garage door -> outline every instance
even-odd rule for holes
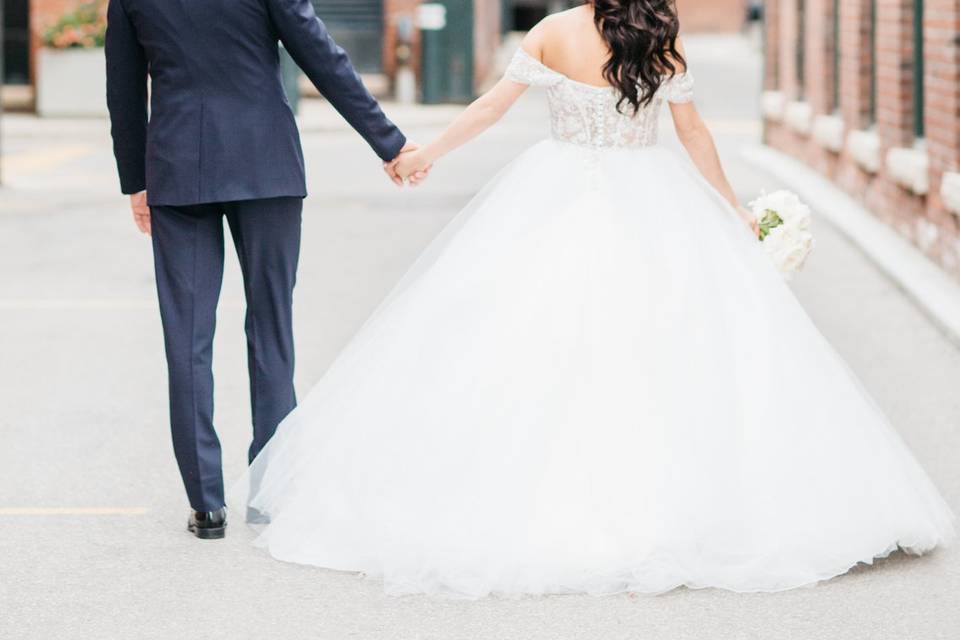
[[[317,12],[339,44],[348,51],[355,65],[362,72],[373,73],[382,72],[383,65],[384,0],[313,0]]]

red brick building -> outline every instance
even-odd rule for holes
[[[427,0],[316,0],[322,17],[327,17],[348,50],[352,50],[364,70],[375,72],[381,70],[391,77],[395,70],[397,35],[402,21],[415,24],[418,5]],[[581,0],[434,0],[447,3],[452,7],[465,7],[472,17],[472,63],[476,84],[481,83],[491,71],[503,31],[512,27],[519,19],[518,29],[537,20],[548,12],[580,4]],[[21,84],[26,79],[33,83],[38,72],[36,51],[47,28],[66,12],[81,4],[85,0],[0,0],[4,5],[9,24],[6,32],[8,36],[7,52],[8,80]],[[708,31],[734,31],[742,28],[748,0],[678,0],[678,7],[685,32]],[[413,61],[419,60],[418,31],[413,29]]]
[[[769,144],[808,163],[855,197],[953,275],[960,276],[960,4],[956,0],[766,0],[766,61],[764,105],[765,135]]]
[[[686,33],[697,32],[733,32],[742,29],[747,15],[747,0],[677,0],[677,9],[680,17],[682,30]]]

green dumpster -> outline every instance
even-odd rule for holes
[[[425,104],[452,103],[468,103],[474,99],[474,50],[473,21],[474,7],[473,0],[440,0],[420,5],[418,22],[421,31],[422,55],[421,65],[422,77],[422,99]]]

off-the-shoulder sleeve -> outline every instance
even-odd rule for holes
[[[563,76],[545,65],[521,48],[514,56],[506,71],[505,76],[508,80],[518,83],[532,86],[545,87],[553,86],[563,80]]]
[[[663,87],[664,95],[667,101],[674,103],[688,103],[694,101],[694,78],[690,70],[673,76],[665,81]]]

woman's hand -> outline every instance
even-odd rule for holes
[[[431,167],[431,163],[426,157],[422,149],[418,149],[401,155],[396,162],[394,170],[401,179],[406,180],[419,173],[424,173],[429,171]]]
[[[742,205],[737,205],[736,210],[738,215],[745,224],[750,228],[751,232],[759,238],[760,234],[759,222],[751,211]]]
[[[400,158],[404,155],[417,151],[420,147],[415,143],[408,142],[403,148],[397,158],[389,162],[385,162],[383,166],[385,172],[393,183],[400,187],[404,185],[405,179],[400,177],[396,172],[396,168]],[[417,186],[426,180],[429,174],[429,167],[426,171],[416,172],[410,176],[408,176],[411,186]]]

